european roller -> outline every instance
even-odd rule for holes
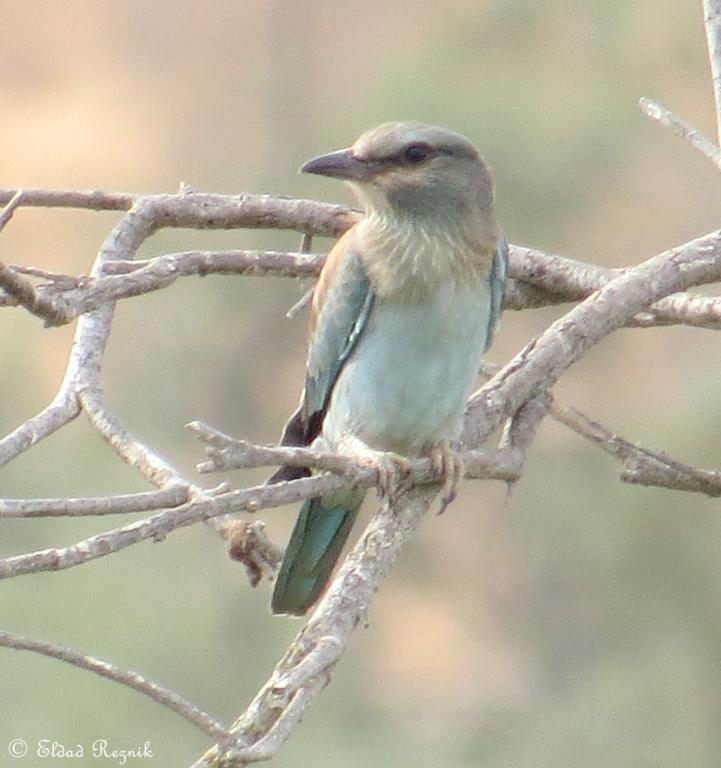
[[[342,179],[351,185],[366,213],[331,249],[314,292],[309,323],[309,344],[305,383],[299,408],[285,427],[281,443],[336,451],[376,467],[383,487],[409,457],[430,455],[450,482],[452,497],[459,474],[458,456],[449,448],[460,433],[465,403],[477,376],[479,364],[497,326],[503,302],[507,248],[495,221],[493,178],[474,145],[462,135],[440,127],[413,122],[390,122],[365,132],[352,147],[317,157],[302,165],[301,172]],[[365,492],[347,491],[306,500],[292,532],[272,596],[272,612],[303,615],[319,596],[338,559]],[[308,471],[284,466],[271,479],[271,483],[307,475]]]

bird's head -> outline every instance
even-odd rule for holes
[[[351,147],[314,158],[302,166],[299,171],[341,179],[349,182],[365,206],[380,213],[391,213],[397,216],[448,217],[454,214],[464,216],[492,215],[493,199],[493,182],[491,174],[473,144],[463,136],[447,129],[415,122],[392,122],[383,124],[364,133]]]

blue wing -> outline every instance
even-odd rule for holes
[[[318,434],[337,378],[363,331],[373,303],[373,294],[367,274],[360,258],[353,250],[349,250],[342,258],[325,293],[324,299],[318,312],[308,354],[304,395],[302,404],[303,420],[307,431],[306,439],[309,444]]]
[[[497,247],[492,266],[490,278],[490,286],[491,304],[489,316],[489,324],[486,345],[487,350],[499,325],[504,301],[508,262],[508,242],[502,235]]]
[[[350,230],[331,251],[316,289],[314,300],[315,315],[311,319],[311,335],[306,368],[305,386],[300,405],[286,425],[281,438],[281,445],[309,445],[321,431],[323,421],[336,380],[362,333],[370,313],[374,297],[367,274],[360,258],[352,247],[352,235]],[[300,468],[282,467],[269,481],[278,482],[308,475],[309,471]]]

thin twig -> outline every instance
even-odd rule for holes
[[[393,507],[385,504],[375,513],[355,548],[348,556],[306,625],[294,639],[267,682],[260,690],[245,712],[238,718],[230,729],[236,741],[216,745],[194,764],[194,768],[238,768],[250,761],[264,760],[272,757],[288,737],[317,693],[328,683],[331,672],[343,653],[351,634],[366,615],[371,599],[403,546],[416,530],[434,498],[435,491],[415,488],[399,497]]]
[[[71,288],[75,288],[79,287],[89,279],[83,276],[77,277],[31,266],[11,264],[9,268],[20,274],[28,275],[46,281],[54,287]]]
[[[631,442],[608,429],[574,407],[561,402],[548,392],[543,392],[534,418],[541,418],[545,407],[550,417],[567,427],[622,462],[621,480],[633,484],[659,487],[690,492],[699,492],[713,497],[721,495],[721,471],[698,468],[681,462],[664,452],[652,450]],[[518,413],[519,417],[509,421],[501,441],[501,448],[514,447],[521,450],[529,443],[528,428],[533,429],[533,421],[527,426],[523,407]],[[491,379],[502,368],[483,361],[480,373],[486,380]],[[521,427],[520,435],[513,436],[513,424],[517,430]]]
[[[351,457],[306,447],[257,445],[247,441],[232,438],[202,422],[196,421],[186,425],[205,444],[211,460],[198,466],[201,472],[211,472],[242,468],[244,469],[284,465],[312,468],[337,474],[365,484],[368,472],[377,480],[376,471],[360,464]],[[489,452],[477,450],[466,451],[462,455],[468,477],[488,476],[489,467],[494,464],[493,475],[495,479],[517,479],[515,446],[507,446],[505,458],[511,460],[505,465],[502,451]],[[409,478],[414,486],[441,480],[441,472],[430,457],[409,459]]]
[[[324,255],[251,250],[216,251],[192,251],[168,255],[144,262],[110,262],[104,269],[106,276],[75,289],[66,291],[61,295],[74,316],[89,311],[105,303],[125,298],[138,296],[167,287],[180,277],[193,275],[204,276],[211,274],[232,274],[256,277],[270,275],[299,277],[316,276],[324,260]]]
[[[57,305],[56,302],[38,293],[33,283],[22,276],[16,271],[0,262],[0,287],[19,304],[33,314],[44,319],[47,325],[56,325],[63,316],[62,307]],[[9,201],[0,213],[0,233],[11,219],[15,210],[24,202],[24,196],[22,191],[18,190]]]
[[[327,474],[271,485],[263,485],[211,496],[206,493],[176,508],[165,510],[147,518],[92,536],[67,547],[46,549],[0,559],[0,579],[44,571],[67,569],[113,553],[147,540],[160,541],[177,529],[225,515],[246,512],[254,513],[262,509],[298,502],[311,497],[354,488],[370,488],[377,483],[377,473],[371,468],[358,466],[352,474],[348,472],[343,476]],[[467,476],[501,480],[507,482],[517,477],[520,458],[517,451],[470,451],[464,455]],[[414,484],[435,482],[437,471],[430,460],[417,460],[407,479]]]
[[[55,398],[46,408],[0,440],[0,466],[4,465],[29,448],[67,424],[75,418],[80,412],[79,403],[66,374],[66,379]]]
[[[717,230],[680,247],[669,250],[625,271],[555,322],[522,350],[495,376],[472,397],[464,430],[464,441],[471,446],[481,444],[500,424],[506,416],[516,411],[521,404],[538,392],[549,389],[571,365],[578,361],[590,348],[646,307],[663,297],[704,281],[712,282],[721,279],[721,230]]]
[[[550,393],[543,391],[536,395],[520,407],[508,420],[504,428],[498,448],[517,451],[521,457],[522,467],[526,463],[529,451],[541,423],[547,414],[552,400]],[[518,479],[507,482],[507,500],[509,500]]]
[[[228,737],[228,732],[220,723],[175,692],[148,680],[135,671],[121,669],[107,662],[60,645],[43,642],[0,630],[0,646],[20,650],[29,651],[57,659],[129,687],[148,697],[157,703],[171,710],[212,738],[223,740]]]
[[[193,251],[164,255],[145,261],[115,260],[103,263],[103,277],[95,278],[54,275],[51,285],[41,285],[33,289],[55,306],[57,311],[52,317],[52,324],[69,323],[76,317],[112,302],[165,288],[180,277],[216,274],[233,274],[249,276],[273,275],[297,278],[317,275],[324,261],[324,254],[238,250],[234,251]],[[521,310],[582,300],[625,271],[592,265],[522,246],[511,246],[510,278],[504,309]],[[627,321],[626,325],[634,327],[653,327],[661,325],[682,324],[711,329],[721,329],[721,298],[679,293],[660,300]],[[287,313],[290,318],[306,307],[314,293],[311,287]],[[17,298],[0,296],[0,306],[18,306]],[[25,273],[43,272],[32,268],[9,267],[14,271]]]
[[[706,32],[708,53],[709,57],[716,110],[717,130],[719,145],[721,147],[721,2],[717,0],[704,0],[704,20]]]
[[[587,350],[615,328],[630,322],[652,323],[668,294],[719,277],[717,232],[630,269],[612,272],[590,265],[555,263],[566,282],[538,272],[534,289],[557,299],[564,284],[581,293],[574,300],[596,292],[529,346],[482,391],[471,410],[470,437],[473,445],[525,401],[541,403],[539,395]],[[359,623],[387,568],[419,522],[436,490],[420,487],[402,495],[393,509],[383,504],[307,626],[245,714],[233,727],[235,740],[207,756],[212,762],[230,755],[238,763],[272,756],[295,726],[315,694],[323,687],[353,628]],[[124,201],[127,212],[103,245],[90,277],[96,286],[108,278],[109,264],[131,261],[142,243],[161,227],[287,227],[309,233],[338,235],[355,220],[355,213],[344,208],[258,196],[202,195],[184,190],[181,195],[135,196]],[[322,475],[275,486],[262,486],[212,497],[200,491],[189,502],[128,525],[93,536],[70,547],[30,553],[0,561],[0,577],[68,567],[110,554],[143,540],[161,538],[180,527],[242,510],[251,511],[349,487],[370,487],[377,481],[372,469],[344,467],[345,476]],[[100,374],[116,296],[111,295],[107,302],[81,316],[55,420],[40,419],[41,437],[68,420],[80,401],[96,427],[123,458],[162,488],[184,482],[183,491],[195,492],[164,460],[127,433],[103,397]],[[467,454],[467,474],[508,480],[518,476],[524,453],[516,447],[501,452]],[[542,408],[525,418],[520,412],[510,428],[517,445],[527,448],[542,414]],[[431,482],[436,478],[430,461],[415,464],[411,482]],[[271,448],[261,448],[254,460],[277,464],[292,458]],[[25,432],[11,444],[15,455],[38,438]],[[322,462],[324,458],[300,452],[292,454],[293,461]],[[515,266],[511,265],[520,281],[533,264],[518,262]],[[140,267],[152,276],[159,261]],[[247,466],[249,445],[240,447]],[[138,270],[127,270],[126,277],[137,278]],[[34,204],[49,204],[36,194]],[[92,207],[86,197],[82,207]]]
[[[223,251],[190,251],[167,254],[149,260],[119,261],[111,262],[104,266],[103,274],[115,276],[132,273],[135,278],[149,276],[161,278],[171,276],[222,274],[237,274],[259,276],[271,275],[301,277],[317,275],[325,259],[325,254],[313,254],[302,252],[286,252],[244,249]],[[92,290],[99,291],[104,281],[111,285],[113,281],[106,277],[98,281]]]
[[[307,468],[313,468],[338,474],[352,473],[358,466],[353,459],[336,453],[320,451],[307,447],[259,445],[240,439],[235,439],[200,421],[196,421],[185,425],[205,444],[209,461],[197,465],[197,469],[202,473],[216,472],[231,469],[244,469],[284,465]]]
[[[22,190],[18,190],[8,202],[0,213],[0,232],[4,229],[11,219],[15,211],[21,203],[23,198],[23,194]]]
[[[192,490],[194,485],[177,471],[160,456],[134,437],[126,430],[106,403],[102,391],[94,387],[81,390],[79,396],[82,407],[92,424],[122,460],[139,471],[144,478],[159,488],[177,486]]]
[[[310,305],[314,291],[314,287],[310,287],[303,295],[300,300],[295,303],[286,313],[287,319],[292,319],[300,312]],[[301,238],[300,252],[304,254],[309,254],[312,248],[313,240],[313,234],[305,232]]]
[[[656,122],[671,130],[676,136],[685,140],[721,170],[721,149],[702,134],[665,107],[654,100],[643,97],[639,101],[639,106],[642,112]]]
[[[163,490],[94,498],[77,498],[0,499],[0,518],[59,517],[72,517],[135,513],[175,507],[189,501],[189,489],[183,486],[172,486]]]
[[[635,484],[702,493],[712,497],[721,496],[721,471],[702,469],[680,462],[664,452],[652,450],[631,442],[614,433],[576,409],[555,401],[551,407],[551,413],[553,417],[609,454],[622,462],[621,480]]]
[[[22,206],[27,207],[67,208],[115,211],[130,209],[138,195],[127,193],[92,191],[84,192],[73,190],[29,189],[23,189]],[[0,189],[0,204],[7,203],[19,190],[9,189]]]
[[[227,195],[197,192],[170,194],[157,193],[151,194],[41,189],[23,189],[20,207],[57,207],[98,210],[129,211],[142,201],[155,210],[158,227],[185,227],[219,229],[250,228],[292,229],[322,236],[337,237],[359,218],[359,212],[346,206],[268,195]],[[9,202],[17,193],[17,189],[0,189],[0,205]]]

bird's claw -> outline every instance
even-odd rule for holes
[[[457,496],[458,488],[464,474],[464,463],[459,453],[454,450],[446,443],[434,445],[430,452],[430,456],[435,471],[443,482],[440,493],[441,499],[437,514],[441,515]]]
[[[404,457],[397,454],[378,451],[365,456],[361,459],[361,463],[372,468],[377,473],[377,482],[381,495],[386,498],[392,503],[398,496],[402,492],[405,478],[411,469],[411,462]]]
[[[377,484],[380,494],[392,503],[404,489],[404,483],[412,468],[412,464],[410,460],[401,455],[372,448],[355,437],[347,437],[337,446],[340,452],[355,459],[359,464],[375,471]]]

